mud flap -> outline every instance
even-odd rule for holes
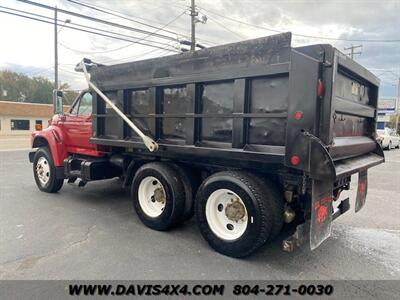
[[[365,204],[366,200],[367,191],[368,185],[368,178],[367,169],[364,169],[359,172],[358,180],[358,184],[356,200],[355,207],[355,212],[357,212],[362,209]]]
[[[331,228],[333,208],[332,206],[333,194],[333,189],[332,191],[333,183],[329,180],[312,180],[312,200],[311,213],[310,236],[310,247],[312,251],[316,248],[325,240],[331,235]]]

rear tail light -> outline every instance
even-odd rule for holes
[[[317,95],[318,97],[322,98],[324,96],[325,90],[324,84],[322,80],[320,79],[318,79]]]

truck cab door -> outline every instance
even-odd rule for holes
[[[88,143],[92,135],[92,96],[89,91],[85,91],[80,94],[70,110],[65,116],[63,124],[63,130],[66,137],[65,142],[66,142],[67,152],[74,153],[90,155],[95,148],[95,145]]]

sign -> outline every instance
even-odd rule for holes
[[[395,113],[396,109],[396,99],[379,99],[378,102],[378,113]]]
[[[380,122],[390,122],[390,115],[378,115],[378,117],[377,121]]]

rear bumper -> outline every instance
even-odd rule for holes
[[[361,156],[347,159],[335,162],[335,175],[336,179],[346,177],[358,172],[362,170],[370,168],[384,162],[384,157],[381,156],[375,153],[370,153]]]
[[[288,251],[305,239],[301,237],[306,231],[311,250],[316,248],[331,235],[331,224],[333,220],[349,209],[348,203],[343,205],[338,211],[333,212],[334,190],[344,188],[347,184],[347,178],[352,175],[358,173],[358,184],[355,208],[356,213],[365,205],[368,183],[367,177],[368,169],[379,164],[384,162],[384,155],[381,146],[373,139],[366,137],[358,137],[342,139],[335,145],[328,147],[322,143],[320,139],[308,133],[304,133],[300,138],[304,145],[308,145],[304,149],[308,159],[308,163],[302,165],[302,170],[309,176],[311,183],[311,187],[307,198],[310,202],[311,217],[304,224],[300,225],[292,239],[284,243],[284,250]]]

